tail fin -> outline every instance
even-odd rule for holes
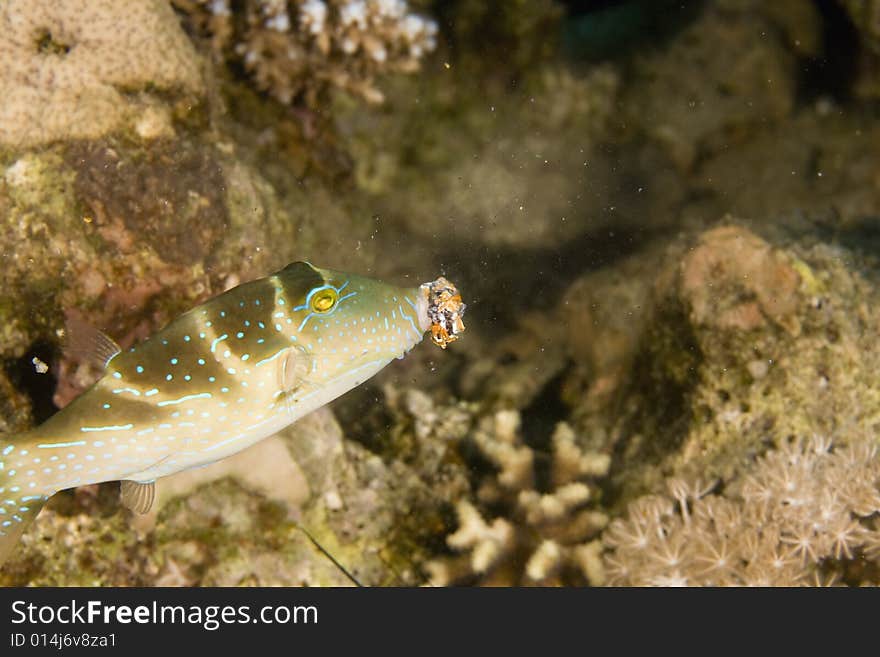
[[[0,437],[0,568],[15,549],[21,536],[37,516],[48,499],[42,490],[35,490],[22,484],[16,468],[18,459],[15,453],[26,441],[24,435],[13,437]]]

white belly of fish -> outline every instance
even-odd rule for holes
[[[323,406],[372,377],[389,363],[388,358],[368,362],[334,379],[318,384],[305,381],[295,390],[288,392],[278,391],[269,398],[251,400],[249,412],[254,414],[251,421],[240,423],[237,427],[220,426],[210,435],[190,440],[184,448],[171,452],[147,468],[127,475],[123,478],[141,482],[148,482],[180,471],[205,466],[237,453],[268,437],[277,433],[311,412]]]

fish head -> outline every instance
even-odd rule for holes
[[[401,358],[419,342],[430,328],[426,303],[419,286],[401,287],[363,276],[340,271],[318,268],[306,263],[295,263],[279,273],[292,305],[293,317],[291,328],[295,333],[295,341],[308,363],[308,368],[301,368],[300,376],[312,384],[324,386],[343,380],[355,386],[396,358]]]

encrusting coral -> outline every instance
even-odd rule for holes
[[[64,0],[3,0],[0,4],[0,82],[0,145],[15,148],[36,146],[60,139],[94,139],[130,124],[141,137],[150,138],[168,133],[171,120],[164,96],[195,97],[205,91],[197,56],[166,0]]]
[[[582,452],[576,444],[574,433],[566,423],[558,424],[551,438],[552,452],[549,467],[549,489],[545,492],[539,482],[544,455],[524,443],[520,430],[520,416],[517,411],[505,410],[483,418],[471,437],[473,441],[498,472],[485,478],[475,494],[482,506],[499,512],[490,522],[469,500],[460,500],[456,506],[459,528],[446,538],[449,548],[461,554],[432,560],[424,565],[433,585],[447,585],[477,579],[489,585],[584,583],[600,584],[605,581],[600,557],[601,544],[593,539],[607,524],[607,516],[589,506],[596,491],[590,482],[607,474],[610,463],[608,455]]]
[[[669,479],[667,495],[647,495],[631,503],[626,519],[613,520],[602,539],[612,552],[605,556],[611,583],[619,585],[789,585],[837,582],[860,583],[865,569],[876,569],[880,562],[880,527],[876,521],[880,510],[880,463],[873,438],[858,438],[847,443],[820,436],[790,440],[759,458],[753,470],[718,493],[709,492],[716,486]]]
[[[330,87],[340,88],[360,96],[371,102],[382,102],[383,96],[373,81],[378,74],[397,71],[408,72],[416,71],[420,58],[435,48],[437,27],[433,21],[410,12],[406,0],[245,0],[242,13],[232,11],[228,0],[173,0],[175,6],[187,15],[197,32],[209,37],[213,48],[221,57],[241,64],[254,79],[259,88],[285,104],[304,100],[304,105],[312,107],[322,91]]]

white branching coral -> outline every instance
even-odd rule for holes
[[[374,81],[377,75],[390,72],[411,72],[417,70],[421,58],[436,47],[437,25],[432,19],[411,13],[406,0],[245,0],[241,16],[233,16],[228,0],[173,0],[175,6],[188,15],[197,29],[211,38],[214,48],[225,57],[240,61],[259,87],[284,104],[300,101],[312,106],[317,94],[328,87],[339,88],[360,96],[371,102],[381,102],[383,98]]]
[[[402,406],[407,414],[412,420],[415,436],[422,441],[430,440],[444,442],[459,440],[467,436],[472,420],[472,411],[466,403],[446,404],[436,404],[432,398],[421,390],[409,388],[402,392],[390,385],[385,385],[382,390],[390,407],[398,409]]]
[[[880,557],[880,529],[876,520],[880,511],[880,461],[877,457],[877,444],[870,438],[843,445],[821,436],[806,440],[792,440],[761,457],[752,471],[744,478],[727,486],[723,494],[710,492],[714,485],[689,484],[676,478],[667,482],[669,494],[644,496],[630,505],[627,519],[614,520],[603,535],[604,542],[611,550],[605,557],[611,583],[623,585],[791,585],[859,578],[848,571],[855,559],[877,562]]]
[[[520,416],[517,411],[503,410],[481,420],[471,438],[482,454],[495,467],[495,472],[485,477],[476,491],[480,506],[492,510],[493,519],[487,520],[489,512],[481,511],[470,501],[462,500],[456,506],[458,529],[447,537],[447,545],[458,554],[434,560],[424,565],[432,584],[441,585],[477,580],[485,584],[517,584],[604,583],[600,541],[592,540],[607,525],[607,517],[590,506],[594,496],[593,480],[606,474],[610,464],[609,456],[602,454],[585,453],[577,446],[574,433],[568,424],[559,422],[551,438],[549,481],[546,486],[539,485],[539,461],[545,461],[544,454],[524,443],[520,429]]]
[[[486,523],[475,507],[469,502],[462,500],[457,504],[456,511],[459,522],[459,529],[447,537],[447,542],[450,547],[459,551],[470,550],[470,566],[475,573],[484,574],[502,558],[511,552],[515,546],[515,531],[511,523],[501,518],[496,518],[490,525]]]

